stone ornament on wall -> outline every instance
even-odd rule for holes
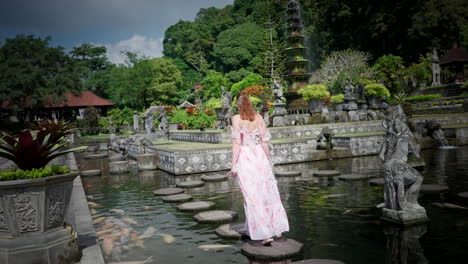
[[[56,227],[62,223],[64,218],[65,206],[69,202],[65,200],[68,198],[65,194],[71,192],[71,185],[64,184],[60,184],[54,186],[47,191],[47,207],[48,212],[47,216],[48,218],[47,223],[47,227],[50,228]]]
[[[32,232],[39,230],[38,219],[38,210],[39,206],[38,203],[39,193],[35,192],[25,192],[23,193],[18,193],[14,195],[11,195],[8,197],[10,202],[14,204],[14,212],[16,216],[18,226],[21,233]]]
[[[0,232],[8,232],[9,230],[5,215],[4,214],[4,210],[0,205]]]

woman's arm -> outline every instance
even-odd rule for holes
[[[258,125],[260,126],[262,139],[261,140],[262,147],[267,157],[270,161],[271,163],[271,159],[269,145],[270,137],[271,137],[267,130],[265,123],[263,119],[260,115],[257,115],[258,120],[260,124]]]
[[[235,170],[238,160],[240,149],[240,129],[239,125],[238,120],[235,115],[232,118],[232,135],[233,139],[232,150],[232,161],[231,172],[232,176],[236,176],[237,172]]]

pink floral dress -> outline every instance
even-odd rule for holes
[[[263,240],[275,236],[279,236],[284,232],[290,231],[287,216],[284,208],[281,202],[276,180],[273,173],[271,164],[264,151],[261,143],[269,141],[271,137],[269,133],[266,129],[257,129],[250,131],[245,128],[240,129],[232,131],[232,137],[240,139],[240,145],[239,156],[236,164],[233,164],[234,170],[237,174],[237,179],[244,198],[244,205],[246,216],[246,227],[252,240]]]

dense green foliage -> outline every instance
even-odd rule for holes
[[[205,111],[199,108],[192,107],[185,109],[177,109],[172,112],[169,117],[169,122],[177,123],[183,126],[183,128],[190,129],[196,129],[208,127],[213,127],[216,120],[216,115],[213,113],[206,113],[210,111]]]
[[[439,94],[431,94],[429,95],[425,95],[413,96],[405,98],[404,99],[405,102],[425,101],[429,101],[435,99],[437,99],[443,97]]]
[[[330,97],[330,102],[333,103],[342,103],[344,100],[344,94],[336,94],[338,95],[334,95]]]
[[[68,92],[79,93],[83,88],[82,77],[84,77],[84,69],[80,63],[66,54],[63,47],[50,47],[50,38],[41,39],[33,36],[24,36],[20,35],[15,38],[6,39],[4,43],[0,48],[0,102],[7,100],[11,104],[8,106],[14,110],[21,110],[33,107],[41,106],[51,98],[54,102],[59,102],[65,98],[63,95]]]
[[[0,181],[5,181],[25,179],[34,179],[46,177],[54,175],[67,174],[69,171],[68,167],[54,164],[49,167],[45,167],[36,169],[26,170],[16,169],[18,170],[12,170],[0,171]]]
[[[372,83],[364,86],[365,93],[367,96],[371,96],[382,97],[390,98],[390,93],[388,89],[383,85],[378,83]]]
[[[298,91],[298,94],[302,95],[302,96],[305,100],[316,99],[323,99],[330,96],[330,92],[328,90],[327,86],[322,84],[315,84],[311,85],[307,85],[306,87],[302,88]]]

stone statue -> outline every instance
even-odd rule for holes
[[[346,80],[345,91],[345,98],[349,100],[351,99],[351,100],[355,99],[355,88],[352,84],[349,78]]]
[[[221,128],[224,129],[231,126],[231,119],[234,114],[231,105],[232,99],[232,95],[229,91],[225,90],[224,86],[222,86],[222,111],[221,124]]]
[[[425,122],[421,123],[417,123],[415,126],[415,133],[417,137],[421,140],[426,136],[430,136],[432,138],[437,142],[438,146],[444,146],[448,145],[448,142],[442,129],[440,124],[437,122],[433,120],[426,120]]]
[[[332,142],[333,138],[333,134],[329,127],[327,126],[325,127],[324,127],[316,139],[317,145],[317,150],[332,150],[334,145],[333,144]]]
[[[159,111],[159,114],[158,118],[159,122],[160,122],[158,127],[160,132],[161,132],[161,135],[167,135],[169,132],[169,126],[167,116],[166,116],[164,107],[161,107]]]
[[[283,88],[280,84],[278,78],[273,78],[273,82],[271,85],[271,89],[274,95],[275,104],[276,103],[282,103],[284,99],[284,95]]]
[[[154,131],[154,119],[153,114],[151,111],[150,113],[146,115],[145,120],[145,129],[147,134],[153,133]]]
[[[440,77],[441,73],[440,66],[440,60],[436,50],[434,47],[433,51],[432,60],[432,78],[433,80],[431,86],[436,86],[441,85]]]
[[[379,156],[384,163],[384,195],[385,205],[383,209],[383,219],[404,224],[410,224],[418,222],[423,222],[427,220],[426,212],[424,208],[419,205],[417,200],[421,185],[424,177],[407,163],[409,151],[412,151],[415,156],[419,159],[419,146],[415,141],[414,136],[406,124],[406,116],[401,106],[391,106],[387,109],[385,117],[382,121],[382,125],[387,134]]]
[[[266,109],[263,113],[263,118],[266,126],[267,128],[270,124],[270,120],[269,111],[267,110]]]

